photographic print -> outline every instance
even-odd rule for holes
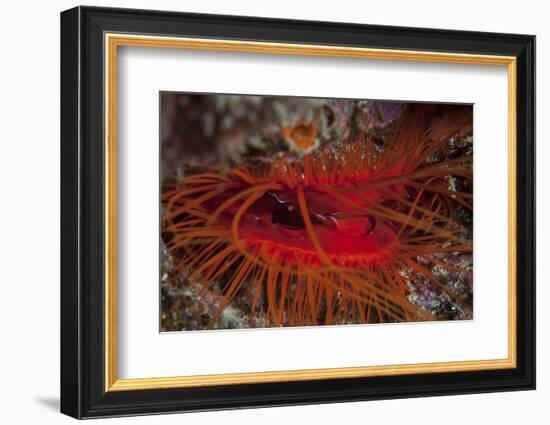
[[[61,13],[61,340],[60,411],[78,419],[88,418],[388,399],[535,389],[536,344],[535,273],[535,37],[531,35],[418,28],[79,6]],[[291,74],[295,85],[281,89],[280,78]]]
[[[473,204],[472,105],[415,103],[386,101],[162,92],[161,97],[161,331],[231,329],[454,320],[472,320],[473,304],[472,260]]]

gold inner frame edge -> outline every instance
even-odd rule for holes
[[[280,382],[417,374],[422,373],[439,373],[504,369],[515,368],[517,364],[516,347],[517,330],[516,269],[517,238],[516,229],[516,89],[517,81],[515,56],[505,56],[402,50],[299,44],[137,35],[106,33],[104,37],[105,57],[105,117],[104,141],[105,153],[105,304],[105,366],[104,373],[105,391],[125,391]],[[508,355],[506,359],[464,361],[316,369],[163,377],[118,379],[116,368],[117,361],[116,288],[116,148],[117,50],[119,46],[134,47],[163,48],[271,54],[334,57],[379,60],[395,60],[407,62],[424,62],[458,64],[504,66],[508,73]]]

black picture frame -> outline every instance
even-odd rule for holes
[[[488,33],[228,16],[88,7],[77,7],[61,13],[61,353],[61,412],[76,418],[82,418],[304,404],[535,389],[535,37],[530,35]],[[104,36],[105,32],[239,40],[355,47],[514,56],[517,62],[517,183],[517,367],[510,369],[284,382],[112,392],[105,390],[105,312],[104,199],[105,181],[104,144]]]

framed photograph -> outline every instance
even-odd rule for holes
[[[61,369],[61,412],[80,418],[535,389],[535,97],[535,36],[86,7],[78,7],[61,13],[61,190],[62,194]]]

